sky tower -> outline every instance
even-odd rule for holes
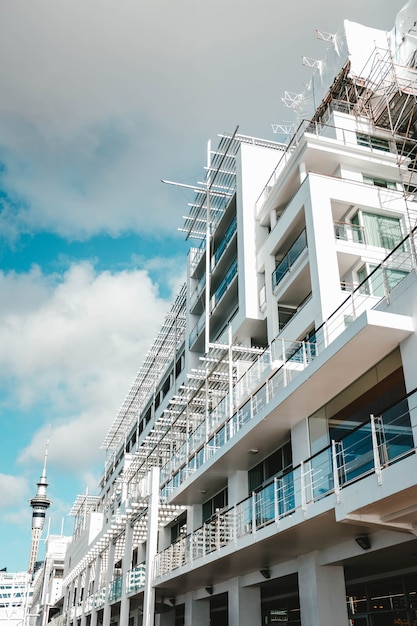
[[[37,486],[38,487],[36,495],[29,501],[33,510],[32,517],[32,537],[28,572],[33,574],[38,555],[39,544],[45,520],[46,511],[49,507],[51,503],[47,496],[47,488],[46,469],[48,450],[48,441],[46,446],[44,460],[43,471]]]

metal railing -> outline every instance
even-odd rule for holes
[[[303,139],[306,134],[315,136],[328,141],[337,141],[338,145],[357,147],[361,149],[380,152],[383,144],[385,152],[392,153],[394,158],[396,151],[395,142],[391,141],[387,136],[381,138],[369,135],[366,144],[358,131],[359,138],[355,130],[318,122],[312,122],[308,120],[302,120],[283,154],[255,203],[255,212],[257,216],[266,202],[272,190],[277,183],[282,171]]]
[[[137,592],[138,590],[143,589],[145,585],[146,573],[146,566],[145,562],[144,562],[132,569],[127,573],[127,593]]]
[[[219,512],[199,528],[171,545],[157,555],[155,563],[155,578],[161,577],[184,565],[203,558],[246,535],[253,533],[274,522],[278,531],[283,519],[299,510],[306,511],[309,506],[309,517],[314,515],[314,503],[333,494],[339,502],[342,491],[349,485],[374,473],[381,484],[384,469],[416,452],[409,412],[417,409],[417,392],[413,392],[377,417],[370,415],[368,419],[321,451],[286,473],[273,477],[270,482],[252,493],[244,500]],[[303,523],[303,515],[297,523]]]
[[[354,288],[327,320],[317,329],[314,336],[308,341],[293,341],[282,338],[276,339],[255,362],[234,386],[232,398],[227,394],[217,406],[188,438],[161,471],[161,498],[166,499],[194,472],[251,420],[293,380],[363,312],[375,307],[383,298],[389,300],[391,291],[414,269],[414,239],[417,227],[410,236],[407,236],[358,286]],[[216,432],[224,428],[220,436]],[[231,411],[230,401],[234,407]]]
[[[305,228],[300,234],[272,273],[272,281],[273,289],[275,289],[281,281],[289,272],[296,261],[307,247],[307,240]]]

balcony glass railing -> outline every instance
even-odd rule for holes
[[[225,276],[211,298],[211,310],[213,310],[218,304],[230,285],[233,279],[237,274],[237,259],[235,259],[227,271]]]
[[[141,563],[141,564],[130,570],[127,575],[127,593],[136,592],[141,589],[145,587],[146,571],[146,567],[145,563]]]
[[[332,494],[338,499],[344,488],[356,481],[361,480],[374,473],[382,483],[383,469],[415,453],[414,437],[410,421],[410,411],[417,409],[417,393],[413,393],[377,417],[372,416],[357,428],[287,473],[277,477],[236,505],[219,512],[209,521],[192,533],[181,539],[156,556],[155,577],[165,576],[175,569],[212,553],[248,534],[255,533],[265,526],[275,522],[277,530],[285,517],[314,506],[315,502]],[[302,523],[304,516],[300,516],[297,523]],[[314,515],[314,508],[308,515]]]
[[[335,237],[337,240],[348,241],[355,243],[360,243],[365,244],[365,232],[363,227],[352,223],[342,222],[334,222],[334,227]]]
[[[273,289],[275,289],[282,280],[288,273],[298,258],[307,247],[307,241],[306,232],[304,229],[289,250],[279,263],[272,274],[272,279]]]
[[[123,577],[118,577],[109,584],[109,602],[112,603],[120,599],[122,595],[122,591]]]
[[[277,339],[259,357],[235,385],[231,400],[227,394],[217,407],[205,418],[203,412],[201,422],[172,458],[161,470],[161,497],[166,499],[205,462],[218,452],[221,440],[225,443],[235,436],[245,424],[255,418],[261,409],[270,402],[359,316],[365,311],[374,307],[381,301],[382,297],[388,297],[393,288],[414,268],[411,253],[404,253],[403,241],[369,276],[356,287],[326,321],[316,331],[314,339],[308,341],[288,341],[283,338]],[[384,281],[385,272],[381,272],[382,267],[386,269],[395,268],[397,281]],[[225,429],[215,445],[211,442],[216,430],[222,428],[224,423]],[[380,296],[370,295],[371,289],[375,290],[377,279],[381,281],[381,288],[376,289]],[[405,249],[412,250],[413,245],[407,245]],[[229,401],[238,409],[232,410]]]
[[[222,239],[215,252],[212,261],[212,270],[218,262],[226,248],[236,232],[236,216],[227,229],[224,238]]]

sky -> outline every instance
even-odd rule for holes
[[[314,71],[302,64],[302,57],[323,59],[327,45],[315,32],[337,33],[345,19],[390,31],[404,0],[349,0],[324,0],[288,2],[277,0],[35,0],[0,0],[0,562],[9,571],[27,570],[31,537],[31,511],[28,500],[35,495],[48,438],[48,495],[52,501],[43,534],[72,534],[73,520],[68,514],[77,494],[96,492],[105,457],[100,447],[185,276],[186,257],[190,244],[179,231],[193,197],[185,189],[162,184],[161,178],[192,185],[202,179],[208,140],[221,132],[233,132],[237,125],[241,134],[279,141],[271,126],[293,120],[292,112],[281,103],[285,92],[301,93]]]

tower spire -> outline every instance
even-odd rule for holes
[[[43,470],[39,481],[37,484],[37,494],[29,501],[32,508],[32,537],[28,572],[33,574],[38,555],[39,544],[45,520],[46,511],[49,507],[51,503],[47,496],[47,488],[48,486],[46,472],[49,441],[49,437],[46,444],[44,459]]]

